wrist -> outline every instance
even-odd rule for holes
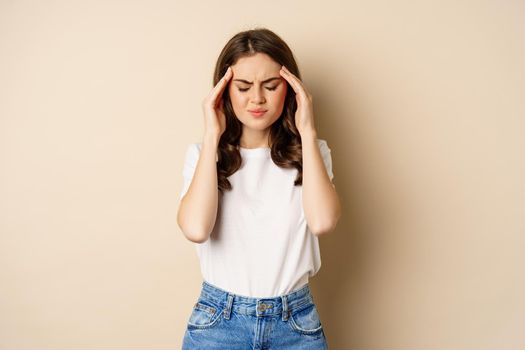
[[[212,145],[216,147],[217,146],[218,146],[220,138],[220,135],[218,135],[211,133],[205,133],[203,139],[203,143]]]
[[[317,132],[315,128],[309,128],[300,132],[301,139],[311,139],[316,140],[317,138]]]

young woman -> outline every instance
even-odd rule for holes
[[[241,32],[232,37],[223,49],[216,64],[212,90],[203,102],[205,125],[203,142],[190,144],[187,150],[183,172],[184,180],[177,219],[185,238],[195,242],[203,276],[202,290],[190,316],[183,342],[183,349],[327,349],[327,343],[318,312],[308,285],[308,279],[317,273],[321,264],[318,236],[333,231],[340,216],[340,202],[334,186],[330,150],[325,140],[317,139],[312,104],[312,97],[301,80],[297,64],[289,47],[278,35],[267,29],[262,28]]]

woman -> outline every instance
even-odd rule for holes
[[[184,180],[177,219],[184,236],[195,243],[204,279],[200,295],[191,313],[183,341],[183,349],[327,349],[327,343],[319,315],[308,285],[308,278],[316,274],[321,265],[318,236],[333,231],[340,216],[340,202],[334,186],[330,150],[325,140],[318,139],[313,117],[312,98],[301,81],[298,68],[290,48],[280,37],[268,29],[261,28],[238,33],[228,41],[217,60],[212,90],[203,102],[205,125],[203,142],[190,144],[187,150],[183,172]]]

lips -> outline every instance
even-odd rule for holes
[[[252,116],[257,117],[262,117],[267,111],[268,110],[264,110],[258,109],[260,110],[249,110],[250,114],[252,114]]]

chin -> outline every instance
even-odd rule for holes
[[[255,123],[251,122],[247,123],[240,122],[244,125],[243,126],[253,130],[256,130],[263,131],[267,129],[272,125],[268,123]]]
[[[258,129],[263,130],[274,123],[278,118],[274,116],[269,115],[265,115],[262,117],[257,118],[248,113],[247,115],[243,115],[243,118],[237,118],[243,125],[248,126],[253,126],[254,129]]]

